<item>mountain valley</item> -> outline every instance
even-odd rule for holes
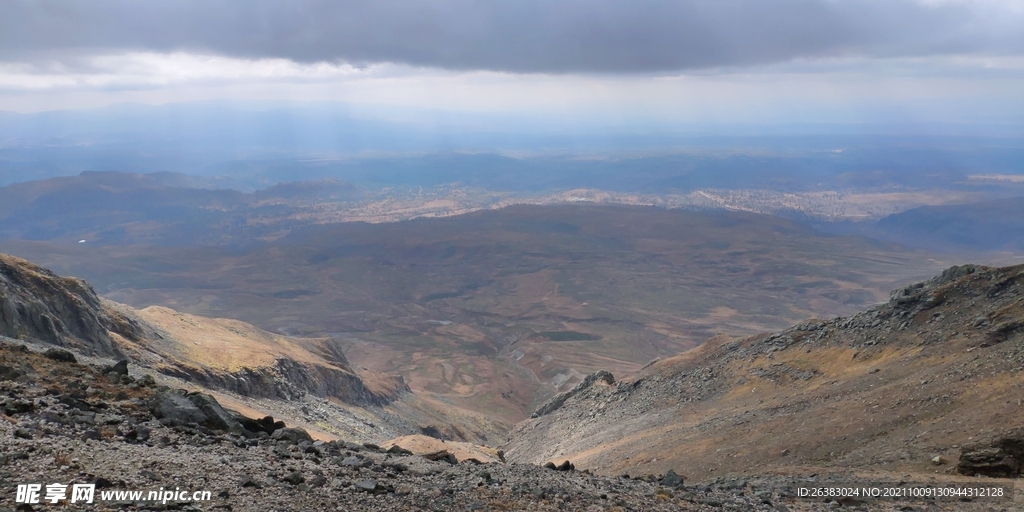
[[[314,510],[341,503],[367,510],[436,510],[436,505],[498,509],[577,510],[819,510],[843,506],[902,511],[922,506],[943,510],[1001,510],[1024,497],[1012,484],[1024,468],[1022,421],[1024,408],[1012,400],[1024,385],[1024,267],[953,266],[934,279],[897,289],[887,303],[848,317],[805,321],[781,332],[738,339],[723,335],[616,381],[611,373],[599,371],[537,409],[533,417],[518,424],[500,450],[406,435],[382,444],[389,430],[370,423],[385,417],[406,419],[415,402],[394,378],[353,370],[326,340],[284,338],[236,321],[205,319],[155,307],[138,311],[96,297],[88,285],[74,278],[61,278],[26,261],[2,257],[2,332],[22,339],[0,338],[0,386],[9,391],[0,428],[5,464],[31,480],[90,482],[98,488],[144,488],[168,477],[189,489],[217,489],[219,503],[286,499]],[[800,497],[797,488],[851,484],[930,487],[983,486],[1004,497],[960,500],[945,498]],[[240,386],[273,359],[279,366],[262,380],[285,386],[292,395],[245,399],[275,389]],[[345,390],[313,386],[311,365],[299,372],[281,372],[281,363],[334,366],[327,379],[347,383]],[[106,333],[71,329],[75,318],[98,318]],[[289,423],[278,422],[248,405],[275,403]],[[110,365],[94,356],[121,356],[127,352],[133,360]],[[337,429],[347,418],[371,430]],[[324,439],[323,425],[334,426],[336,435]],[[174,462],[188,456],[187,474]],[[411,422],[389,428],[414,432]],[[144,470],[143,460],[162,460]]]
[[[825,235],[793,220],[742,212],[668,210],[650,207],[571,204],[554,206],[515,206],[453,217],[382,224],[345,223],[305,228],[272,243],[238,247],[66,244],[17,240],[3,242],[4,250],[93,283],[104,297],[144,311],[152,305],[211,318],[234,318],[278,334],[332,339],[355,365],[391,375],[401,375],[413,391],[494,419],[500,431],[523,419],[552,394],[572,388],[585,375],[604,368],[618,375],[634,372],[655,358],[671,356],[718,334],[744,336],[783,327],[806,318],[847,314],[884,299],[891,288],[931,275],[959,257],[927,253],[860,237]]]

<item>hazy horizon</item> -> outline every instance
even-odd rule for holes
[[[380,136],[399,140],[413,132],[436,134],[428,149],[520,150],[532,144],[473,139],[471,134],[492,133],[554,138],[548,145],[571,152],[575,139],[602,139],[614,148],[676,147],[671,139],[697,134],[737,135],[778,130],[813,132],[839,126],[855,134],[990,136],[1019,138],[1024,132],[1024,6],[1008,0],[787,1],[766,5],[736,0],[715,3],[650,1],[635,3],[565,1],[502,3],[450,0],[421,4],[396,0],[371,4],[258,1],[241,6],[185,0],[143,5],[115,0],[83,2],[6,2],[0,5],[0,111],[27,113],[147,105],[252,108],[316,109],[388,125]]]

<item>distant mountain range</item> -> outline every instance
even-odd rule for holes
[[[966,183],[972,174],[1024,174],[1024,148],[1014,139],[973,137],[915,137],[873,134],[862,129],[829,125],[760,127],[751,130],[694,126],[684,130],[649,126],[592,126],[584,122],[571,126],[522,125],[521,120],[490,118],[476,122],[463,114],[456,124],[440,111],[371,115],[340,104],[244,105],[225,103],[181,103],[158,106],[125,104],[96,109],[20,114],[0,111],[0,185],[78,174],[83,171],[176,172],[203,177],[219,187],[250,191],[288,182],[333,178],[363,188],[448,186],[454,183],[493,191],[518,192],[589,188],[622,192],[685,192],[700,188],[764,189],[782,192],[817,190],[867,190],[913,188],[987,189],[983,183]]]
[[[411,219],[420,216],[445,216],[520,202],[538,204],[605,201],[641,204],[652,201],[692,209],[722,209],[770,213],[812,223],[822,231],[840,234],[854,234],[937,251],[1021,251],[1024,247],[1024,197],[993,198],[959,205],[968,194],[953,195],[939,200],[955,203],[906,209],[878,220],[847,220],[896,206],[899,202],[884,192],[873,194],[808,193],[803,195],[753,190],[703,190],[683,196],[611,194],[595,189],[546,195],[518,195],[462,188],[424,190],[408,187],[377,192],[332,178],[279,183],[248,193],[218,186],[218,180],[164,171],[148,174],[92,171],[72,176],[17,183],[0,188],[0,239],[38,240],[126,245],[136,244],[237,246],[281,238],[297,229],[351,219],[379,221]],[[897,194],[906,201],[927,201],[929,192]],[[495,165],[485,157],[480,157],[482,168]],[[517,176],[514,163],[509,163],[508,176]],[[879,203],[874,207],[864,207],[873,200]],[[1005,193],[1014,190],[1010,181]]]

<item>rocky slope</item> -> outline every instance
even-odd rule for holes
[[[105,365],[127,358],[139,375],[150,373],[159,381],[197,391],[209,392],[255,414],[284,416],[324,437],[379,443],[399,436],[425,433],[438,438],[460,441],[487,442],[507,432],[507,425],[489,416],[411,392],[402,378],[353,366],[347,359],[340,341],[330,338],[306,338],[277,335],[236,320],[188,315],[163,307],[149,307],[139,310],[98,297],[90,285],[82,280],[58,276],[25,260],[0,254],[0,333],[29,343],[67,348],[81,355],[100,357]]]
[[[566,466],[561,470],[533,465],[456,459],[446,450],[415,455],[395,445],[386,450],[375,445],[335,441],[315,441],[302,429],[286,427],[272,418],[253,419],[223,408],[212,396],[155,385],[152,380],[76,362],[72,354],[57,348],[39,354],[16,342],[0,339],[0,390],[4,395],[0,428],[0,509],[47,510],[55,506],[77,510],[274,510],[447,511],[451,510],[686,511],[735,510],[768,511],[829,510],[841,505],[869,506],[876,510],[1005,510],[1009,500],[982,502],[891,501],[871,502],[860,499],[810,499],[797,496],[796,487],[833,483],[835,475],[821,475],[806,479],[777,474],[743,479],[720,479],[693,485],[673,473],[648,478],[602,477]],[[16,503],[18,485],[40,485],[39,504]],[[92,503],[69,503],[73,485],[95,485]],[[55,483],[69,486],[55,504],[46,503],[47,487]],[[149,491],[177,490],[176,497],[153,502]],[[123,494],[141,490],[139,497]]]
[[[0,254],[0,335],[16,338],[32,339],[60,346],[66,346],[92,354],[104,356],[121,356],[121,350],[112,341],[109,333],[113,332],[128,340],[137,340],[140,335],[140,327],[116,312],[107,310],[91,286],[80,279],[57,276],[48,270],[15,257]]]
[[[147,335],[137,342],[117,338],[118,343],[137,362],[165,374],[179,377],[207,387],[226,390],[245,396],[291,400],[307,393],[318,397],[335,398],[350,405],[383,405],[396,399],[399,394],[408,390],[400,378],[375,377],[365,381],[357,375],[334,339],[293,338],[272,334],[240,321],[228,319],[212,319],[185,314],[161,307],[153,307],[137,310],[104,300],[104,307],[149,328]]]
[[[211,319],[178,313],[170,309],[153,307],[139,310],[99,298],[89,284],[79,279],[58,276],[48,270],[12,256],[0,255],[0,334],[70,348],[92,355],[122,358],[127,353],[134,363],[205,386],[234,392],[244,396],[293,399],[305,393],[321,397],[331,397],[352,405],[384,405],[408,389],[402,381],[374,375],[369,386],[357,375],[333,339],[293,339],[268,333],[243,322],[225,319]]]
[[[988,474],[994,476],[1020,475],[1024,437],[1011,430],[1024,424],[1024,268],[952,267],[934,279],[893,292],[890,301],[850,317],[806,321],[782,332],[739,339],[717,337],[697,348],[651,365],[635,375],[615,382],[609,375],[595,378],[538,410],[537,417],[518,424],[506,449],[510,461],[538,463],[566,461],[601,474],[659,474],[671,469],[694,478],[708,478],[730,473],[798,472],[873,470],[898,475]]]

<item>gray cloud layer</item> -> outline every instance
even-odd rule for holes
[[[3,0],[0,4],[0,59],[23,61],[55,56],[126,51],[196,51],[250,58],[279,57],[302,61],[393,62],[452,69],[482,69],[519,72],[644,72],[758,64],[804,57],[856,55],[873,57],[914,56],[959,53],[1020,54],[1024,48],[1024,25],[1021,12],[991,4],[944,3],[930,7],[913,0],[377,0],[366,1],[262,0],[97,0],[65,1]]]

